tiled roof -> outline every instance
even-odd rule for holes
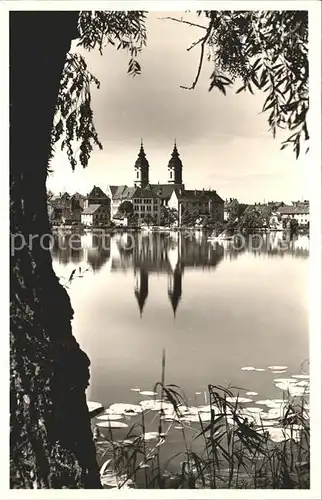
[[[308,205],[296,206],[292,205],[294,206],[288,206],[280,207],[277,211],[281,214],[307,214],[311,211],[310,210]]]
[[[125,185],[120,185],[118,186],[110,186],[111,191],[113,200],[123,200],[129,198],[131,198],[136,188],[132,187],[129,187]]]
[[[95,213],[102,205],[98,204],[94,204],[90,205],[86,208],[83,210],[82,214],[85,215],[91,215]]]
[[[101,188],[97,186],[94,186],[90,193],[89,193],[88,197],[91,198],[107,198],[107,195],[103,192]]]
[[[213,201],[221,203],[224,203],[224,200],[218,195],[216,191],[212,190],[206,191],[208,190],[182,190],[179,195],[180,199],[187,201],[203,200],[204,201]]]
[[[120,194],[127,186],[125,185],[111,185],[109,186],[112,196],[113,199],[117,199]]]
[[[133,195],[133,198],[156,198],[159,196],[151,189],[148,188],[150,187],[143,188],[138,187]]]
[[[182,185],[170,184],[149,184],[149,188],[151,189],[158,195],[162,198],[169,200],[175,188],[182,188]]]
[[[74,195],[71,196],[79,199],[86,199],[86,196],[83,195],[78,192],[75,192]]]

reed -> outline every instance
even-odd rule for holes
[[[239,388],[209,385],[206,396],[206,405],[193,408],[196,414],[192,415],[185,394],[178,386],[165,383],[165,355],[163,354],[161,380],[154,386],[156,408],[142,410],[140,422],[133,424],[121,440],[117,439],[111,427],[104,436],[96,426],[94,433],[96,441],[98,462],[101,467],[101,477],[103,486],[107,488],[123,488],[136,487],[150,489],[178,488],[209,489],[308,489],[310,485],[310,424],[307,396],[294,397],[286,390],[283,394],[283,403],[274,407],[281,414],[273,422],[263,418],[260,411],[253,413],[245,408],[239,395]],[[174,427],[179,426],[183,451],[165,459],[167,442]],[[171,463],[181,457],[180,468],[172,468]],[[150,426],[154,425],[156,430],[152,434],[147,432],[147,418]]]

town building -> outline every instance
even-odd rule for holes
[[[144,149],[142,140],[137,159],[134,165],[134,187],[129,187],[126,185],[109,185],[106,192],[111,199],[111,216],[118,218],[120,205],[126,201],[130,201],[133,205],[133,213],[137,217],[139,222],[143,222],[147,215],[151,215],[154,221],[159,220],[161,207],[175,208],[178,212],[180,218],[182,214],[192,213],[210,217],[221,222],[224,220],[224,199],[223,201],[215,190],[186,190],[183,181],[183,164],[178,151],[177,145],[175,140],[172,153],[167,167],[168,175],[168,182],[164,184],[159,183],[155,184],[150,183],[150,166]]]
[[[110,206],[101,204],[91,204],[85,207],[81,215],[81,222],[84,226],[89,227],[96,227],[105,226],[110,223]]]
[[[78,193],[71,195],[66,192],[62,193],[59,193],[59,195],[50,195],[47,201],[48,213],[50,222],[54,225],[59,224],[71,224],[74,222],[81,222],[82,204],[85,198]]]
[[[101,205],[108,206],[110,209],[111,202],[110,198],[104,193],[100,187],[94,185],[93,189],[91,191],[87,196],[84,204],[84,208],[86,208],[91,205]]]
[[[81,216],[81,221],[84,226],[89,227],[100,227],[109,225],[111,220],[111,199],[104,193],[100,187],[94,185],[93,189],[88,193],[83,205],[83,210]]]
[[[193,214],[197,217],[203,218],[207,217],[215,221],[224,222],[224,200],[219,196],[215,190],[195,190],[175,189],[172,194],[168,205],[170,208],[174,208],[178,211],[179,217],[179,226],[183,221],[183,217],[187,214]]]
[[[292,205],[288,205],[282,206],[277,209],[277,213],[285,220],[292,219],[296,220],[300,226],[309,226],[310,220],[310,207],[309,202],[305,200],[304,202],[293,202]]]
[[[148,187],[144,188],[139,187],[115,186],[109,186],[107,190],[111,193],[112,199],[112,207],[111,211],[113,220],[119,221],[120,217],[122,214],[121,205],[125,202],[131,202],[133,209],[133,215],[138,224],[142,224],[144,222],[154,222],[154,224],[159,224],[160,214],[161,200],[154,191]]]

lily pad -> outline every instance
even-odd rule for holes
[[[245,393],[247,394],[245,395],[251,396],[255,396],[259,394],[257,392],[249,391]]]
[[[247,411],[251,413],[258,413],[263,412],[263,409],[256,407],[249,407],[245,409]]]
[[[310,379],[310,375],[304,374],[300,374],[298,375],[292,375],[292,378],[301,379]]]
[[[249,366],[245,367],[242,367],[241,370],[246,371],[255,371],[255,367]]]
[[[103,414],[96,417],[99,420],[107,420],[105,421],[112,420],[118,420],[124,418],[124,415],[114,414]]]
[[[289,367],[286,366],[275,365],[267,367],[272,370],[285,370]]]
[[[153,391],[140,391],[141,396],[142,395],[149,396],[153,396],[157,395],[157,393]]]
[[[285,383],[296,384],[296,380],[293,378],[277,378],[273,380],[275,381],[273,382]]]
[[[159,438],[159,433],[157,432],[146,432],[143,436],[144,440],[147,441],[154,440]]]
[[[98,426],[96,427],[105,428],[127,428],[128,426],[128,425],[122,422],[108,420],[106,421],[101,421],[96,424]]]
[[[161,411],[162,408],[164,411],[167,409],[173,409],[173,405],[171,403],[163,401],[163,402],[159,400],[144,400],[139,403],[141,410],[146,410]]]
[[[291,432],[291,430],[278,427],[270,427],[272,428],[268,428],[268,431],[270,439],[275,442],[280,442],[285,441],[291,438],[292,438],[297,441],[299,440],[299,432],[297,431]]]
[[[114,411],[116,413],[124,413],[129,414],[132,412],[138,413],[143,411],[142,410],[141,406],[132,404],[122,403],[115,403],[110,406],[110,410]]]
[[[208,413],[203,412],[203,413],[194,414],[189,417],[190,422],[203,422],[210,421],[211,419],[211,414],[210,412]]]
[[[226,400],[228,402],[234,403],[238,401],[240,403],[245,403],[252,402],[253,400],[249,398],[239,397],[236,396],[232,397],[227,397]]]

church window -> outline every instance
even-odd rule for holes
[[[170,179],[174,178],[173,177],[173,173],[174,172],[170,171]]]

